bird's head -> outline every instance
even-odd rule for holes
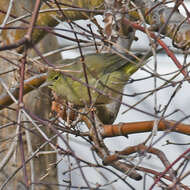
[[[47,83],[48,87],[54,90],[56,90],[54,89],[58,87],[57,86],[59,83],[61,79],[61,73],[56,71],[55,71],[52,70],[48,72]]]

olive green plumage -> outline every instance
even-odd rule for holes
[[[50,85],[49,87],[55,92],[57,96],[64,98],[75,105],[80,107],[84,107],[86,105],[90,106],[90,104],[95,105],[99,111],[100,119],[104,123],[112,123],[116,116],[119,109],[120,105],[115,106],[116,111],[111,110],[107,111],[113,114],[109,115],[106,111],[107,109],[105,106],[109,104],[113,104],[115,98],[116,99],[121,100],[121,96],[119,93],[123,93],[123,89],[129,78],[135,71],[137,71],[142,63],[133,64],[137,61],[131,56],[127,56],[127,59],[124,58],[116,54],[107,53],[97,54],[95,53],[86,55],[84,60],[87,76],[88,81],[88,85],[85,85],[86,81],[81,59],[80,57],[73,59],[61,60],[55,67],[59,69],[51,69],[48,73],[48,78],[47,80]],[[90,89],[91,103],[88,91],[87,86]],[[136,55],[140,58],[142,58],[142,55]],[[105,118],[101,115],[105,112]],[[149,54],[146,59],[151,56]],[[130,63],[129,60],[133,60]]]

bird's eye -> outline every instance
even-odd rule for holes
[[[56,75],[53,79],[54,80],[58,80],[59,76],[60,75]]]

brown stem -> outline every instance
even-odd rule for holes
[[[152,121],[147,121],[137,122],[125,123],[113,125],[103,125],[102,128],[102,135],[105,139],[107,137],[122,136],[126,136],[129,134],[133,134],[147,132],[151,132],[153,128],[154,124],[154,120]],[[190,125],[185,124],[172,121],[160,120],[160,122],[158,124],[158,131],[166,131],[168,130],[174,132],[190,135]]]

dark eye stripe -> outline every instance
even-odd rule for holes
[[[53,80],[58,80],[59,76],[60,75],[58,75],[54,77]]]

